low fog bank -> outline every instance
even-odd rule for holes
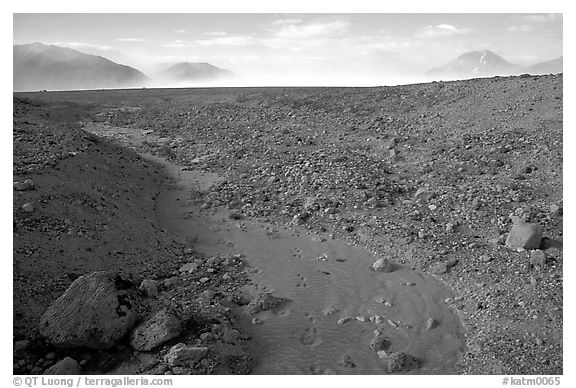
[[[62,91],[87,90],[127,89],[166,88],[221,88],[260,87],[369,87],[392,86],[425,83],[436,81],[447,81],[466,78],[451,77],[445,77],[417,74],[401,74],[367,75],[363,76],[342,74],[322,75],[316,74],[292,76],[284,75],[259,75],[245,76],[236,74],[231,77],[212,79],[202,79],[175,81],[156,79],[150,79],[130,85],[122,84],[104,84],[99,87],[91,87],[80,84],[74,87],[58,88],[15,88],[14,92]]]
[[[167,88],[203,88],[268,87],[369,87],[401,85],[432,82],[433,77],[418,75],[395,75],[390,74],[379,76],[356,76],[336,75],[328,76],[324,75],[294,76],[240,76],[211,80],[195,80],[179,81],[157,80],[151,79],[136,85],[106,85],[96,88],[85,87],[81,85],[64,89],[56,88],[15,89],[14,92],[62,91],[71,90],[91,90],[124,89]]]
[[[276,76],[272,75],[264,76],[237,76],[224,79],[208,80],[181,81],[177,82],[156,81],[152,80],[147,87],[159,88],[166,87],[173,88],[196,87],[272,87],[276,86],[281,87],[361,87],[388,86],[427,82],[433,81],[431,77],[419,76],[397,75],[373,76],[365,76],[361,77],[357,76],[336,75],[328,76],[319,75],[297,76]]]

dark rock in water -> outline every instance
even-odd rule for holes
[[[208,347],[187,346],[186,344],[182,343],[178,343],[171,348],[164,358],[165,362],[172,367],[177,366],[189,366],[194,363],[202,359],[208,353],[209,349]]]
[[[394,271],[394,267],[392,263],[388,260],[385,258],[381,258],[377,260],[377,261],[373,263],[372,268],[375,271],[380,272],[389,273]]]
[[[277,307],[282,303],[288,300],[287,298],[283,298],[274,296],[270,293],[260,293],[254,297],[252,301],[248,304],[247,309],[250,314],[257,314],[258,312],[271,310]]]
[[[428,331],[433,329],[437,327],[439,323],[438,321],[433,318],[428,318],[426,322],[426,330]]]
[[[379,334],[371,341],[370,346],[370,348],[375,351],[378,352],[384,351],[385,352],[389,351],[390,348],[392,344],[389,338],[380,334]]]
[[[518,221],[513,226],[506,240],[506,245],[508,248],[515,249],[522,248],[527,250],[540,248],[543,230],[541,225],[533,223],[529,223],[522,221]]]
[[[128,287],[129,282],[125,280],[119,275],[108,272],[95,272],[80,277],[74,281],[61,297],[56,300],[46,311],[40,320],[39,331],[50,343],[58,347],[70,348],[75,347],[84,347],[96,349],[106,349],[113,346],[128,333],[138,319],[136,291]]]
[[[405,353],[401,352],[393,352],[395,353],[388,354],[386,358],[388,365],[387,369],[389,373],[396,373],[407,372],[419,368],[419,361],[414,357]]]
[[[58,362],[43,372],[46,375],[77,375],[81,374],[81,367],[79,363],[75,360],[69,357],[67,357],[62,360]]]
[[[135,328],[130,337],[130,343],[133,348],[140,351],[149,351],[180,335],[182,331],[182,326],[180,320],[171,313],[166,310],[161,310],[143,322]]]

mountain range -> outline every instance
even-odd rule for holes
[[[197,63],[183,62],[169,65],[151,79],[135,68],[119,64],[100,56],[87,54],[68,48],[38,43],[13,46],[13,90],[21,91],[40,90],[61,90],[142,87],[152,84],[162,86],[168,85],[191,86],[200,82],[209,82],[229,79],[234,76],[232,72],[207,63]],[[525,67],[511,63],[489,50],[468,52],[440,67],[429,70],[426,75],[434,79],[460,79],[478,77],[514,75],[523,73],[536,74],[563,73],[563,57]]]
[[[442,67],[432,69],[427,72],[427,75],[437,78],[449,78],[453,79],[460,78],[464,78],[513,75],[525,73],[534,74],[541,74],[558,73],[563,72],[563,57],[557,58],[549,61],[538,63],[528,67],[524,67],[509,62],[500,56],[489,50],[483,50],[468,52],[451,61]]]
[[[119,64],[102,57],[83,53],[76,50],[59,46],[39,43],[13,46],[13,90],[21,91],[42,90],[63,90],[140,87],[150,85],[152,81],[157,81],[164,85],[192,83],[202,81],[212,81],[232,77],[233,73],[227,70],[219,68],[208,63],[195,63],[185,62],[173,64],[159,73],[152,79],[133,67]]]
[[[13,46],[13,90],[63,89],[87,89],[141,86],[149,80],[143,73],[129,66],[121,65],[100,56],[86,54],[72,49],[53,45],[47,45],[38,43]]]

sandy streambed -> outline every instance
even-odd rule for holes
[[[157,198],[157,215],[162,226],[168,232],[187,238],[199,252],[209,255],[242,254],[250,264],[251,278],[254,284],[249,292],[271,292],[290,301],[273,310],[262,312],[253,317],[242,313],[244,329],[252,336],[256,361],[255,374],[296,374],[319,373],[375,374],[386,373],[383,363],[369,346],[377,331],[383,333],[392,343],[391,351],[400,351],[413,355],[422,361],[422,367],[413,373],[454,373],[456,360],[463,350],[462,331],[459,321],[444,301],[452,296],[450,291],[435,278],[399,265],[390,273],[380,273],[370,270],[370,266],[377,258],[364,249],[319,236],[305,235],[261,221],[229,219],[229,210],[204,211],[191,198],[191,192],[205,190],[220,179],[217,175],[195,170],[188,170],[157,157],[151,157],[156,161],[162,163],[170,174],[178,180],[178,189],[165,192]],[[431,318],[435,323],[431,329],[427,323]]]

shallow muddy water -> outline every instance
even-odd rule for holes
[[[370,266],[377,258],[366,250],[337,240],[326,240],[323,236],[300,235],[290,229],[279,229],[270,224],[253,220],[230,220],[227,210],[212,212],[200,209],[189,197],[193,190],[205,190],[220,179],[217,175],[198,171],[189,171],[156,157],[150,158],[162,163],[172,175],[178,179],[179,189],[162,193],[157,200],[157,215],[162,226],[166,231],[187,238],[198,251],[208,255],[227,254],[242,254],[250,265],[250,276],[255,285],[250,291],[265,291],[290,300],[274,310],[261,312],[254,317],[241,313],[243,327],[251,337],[254,353],[257,357],[253,374],[387,374],[384,362],[368,347],[377,330],[385,334],[392,344],[390,350],[403,351],[420,359],[423,367],[411,373],[438,374],[454,373],[454,366],[459,355],[463,351],[462,330],[458,319],[444,302],[452,294],[443,284],[431,276],[399,265],[390,274],[371,271]],[[427,330],[427,321],[430,317],[436,321],[436,326]]]

